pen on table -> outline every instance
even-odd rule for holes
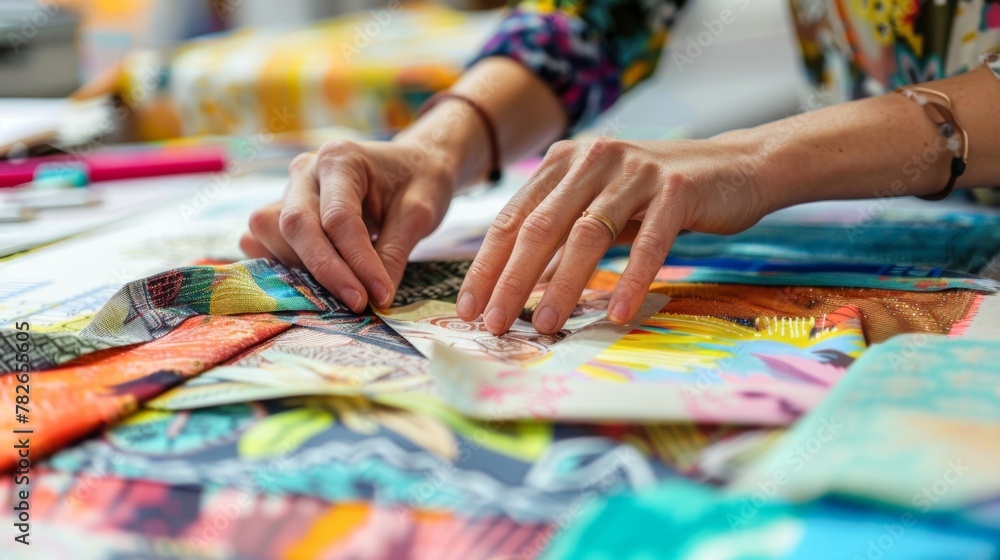
[[[42,173],[40,179],[14,187],[5,191],[0,191],[0,202],[4,203],[9,207],[36,210],[79,207],[99,204],[102,200],[100,193],[87,188],[88,182],[86,175],[78,170],[69,169],[56,172]]]
[[[37,209],[14,206],[8,206],[0,203],[0,223],[7,223],[26,222],[35,218],[37,214]]]

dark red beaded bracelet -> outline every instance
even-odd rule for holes
[[[471,108],[479,117],[486,129],[490,151],[490,170],[486,179],[493,185],[499,184],[502,177],[500,152],[496,126],[494,120],[478,102],[469,97],[448,91],[442,91],[434,95],[425,102],[418,112],[418,118],[442,101],[448,99],[452,99],[462,101]]]

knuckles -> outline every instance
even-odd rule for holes
[[[345,222],[351,215],[350,211],[339,204],[332,204],[324,208],[322,213],[320,222],[322,227],[325,232],[332,233],[338,229],[339,225]]]
[[[536,210],[529,215],[524,221],[520,233],[524,240],[535,243],[543,243],[554,239],[560,237],[557,226],[549,212]]]
[[[381,256],[384,262],[402,270],[406,264],[408,256],[404,248],[398,245],[390,243],[388,243],[380,247]]]
[[[487,265],[483,263],[477,258],[470,266],[466,274],[466,280],[468,284],[474,287],[482,283],[489,282],[493,276],[491,275]]]
[[[270,232],[277,226],[280,213],[280,208],[269,205],[261,208],[253,212],[250,216],[248,223],[249,230],[254,236],[259,237],[266,232]]]
[[[569,241],[577,248],[586,251],[597,248],[602,250],[611,243],[610,235],[607,227],[593,219],[580,219],[575,225]]]
[[[656,202],[664,206],[676,203],[692,196],[692,188],[696,186],[695,182],[687,175],[675,172],[670,172],[663,177],[660,182],[661,186]]]
[[[526,284],[523,280],[515,276],[507,276],[500,279],[497,283],[495,289],[495,293],[501,296],[502,300],[512,300],[522,297],[527,293]]]
[[[299,208],[286,206],[281,212],[278,220],[279,230],[285,239],[291,239],[297,237],[301,232],[307,219],[307,214]]]
[[[363,181],[367,168],[365,164],[365,154],[361,146],[354,142],[345,140],[329,141],[318,150],[316,158],[316,165],[321,176],[327,176],[335,170],[359,182]]]
[[[407,205],[407,211],[410,223],[421,232],[430,230],[438,221],[436,208],[429,201],[423,200],[411,202]]]
[[[515,236],[519,229],[520,221],[520,214],[517,210],[510,207],[506,207],[498,213],[493,222],[491,227],[496,234],[503,238],[507,238]]]
[[[622,145],[622,142],[613,138],[605,136],[600,136],[590,141],[587,145],[587,152],[598,155],[618,152]]]
[[[332,159],[336,159],[348,156],[358,155],[361,151],[361,146],[355,142],[347,140],[335,140],[324,143],[317,152],[317,156],[320,161],[327,161]]]
[[[667,174],[664,178],[663,183],[670,189],[678,191],[683,191],[692,187],[694,182],[686,175],[678,172],[674,172]]]
[[[637,299],[635,295],[647,293],[649,289],[649,285],[644,283],[637,278],[635,274],[628,274],[622,276],[619,280],[615,290],[620,294],[621,301],[633,301]]]
[[[557,305],[565,306],[568,305],[571,309],[576,301],[577,302],[582,291],[575,288],[571,283],[561,280],[554,280],[546,286],[546,294],[555,297]]]
[[[546,153],[545,159],[549,160],[570,157],[575,153],[579,145],[577,142],[569,140],[560,140],[560,141],[553,143],[549,148]]]
[[[372,264],[367,261],[367,255],[361,247],[355,246],[344,246],[344,244],[337,245],[337,252],[346,263],[355,271],[369,271],[372,270],[366,266]]]
[[[625,143],[608,137],[598,137],[587,144],[583,153],[580,164],[586,166],[598,165],[602,163],[606,163],[606,159],[617,159],[624,155]]]
[[[658,232],[647,232],[642,235],[638,236],[633,243],[630,252],[630,256],[636,259],[642,266],[659,266],[662,260],[661,255],[665,255],[666,251],[666,241],[662,234]]]
[[[661,164],[641,156],[636,157],[628,157],[624,158],[621,164],[621,172],[624,177],[628,178],[630,182],[647,182],[651,185],[655,185],[657,177],[661,174]]]
[[[628,147],[628,143],[614,138],[602,136],[594,139],[586,144],[581,144],[575,141],[563,140],[553,143],[548,149],[545,160],[555,160],[569,157],[573,157],[582,151],[582,163],[596,163],[606,158],[620,158],[625,154]]]
[[[306,173],[310,165],[311,166],[315,156],[313,153],[306,152],[296,155],[289,164],[289,172],[292,174],[297,174]]]

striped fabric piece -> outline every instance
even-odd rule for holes
[[[131,282],[122,287],[102,308],[85,328],[78,332],[33,330],[26,333],[12,328],[0,329],[0,374],[16,371],[25,363],[30,372],[52,368],[94,351],[153,341],[169,333],[188,318],[200,315],[236,315],[250,313],[271,313],[280,318],[286,312],[351,313],[349,309],[332,296],[305,271],[288,268],[275,261],[257,259],[216,266],[187,266]],[[440,299],[454,298],[469,265],[468,261],[433,263],[412,263],[408,266],[393,305],[404,305],[429,298]],[[25,335],[29,336],[25,361],[19,348]]]

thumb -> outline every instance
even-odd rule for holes
[[[375,250],[382,262],[394,286],[398,287],[401,280],[410,254],[417,243],[432,232],[442,220],[444,211],[435,207],[428,197],[413,196],[419,193],[421,189],[411,189],[392,202],[389,206],[375,245]]]

